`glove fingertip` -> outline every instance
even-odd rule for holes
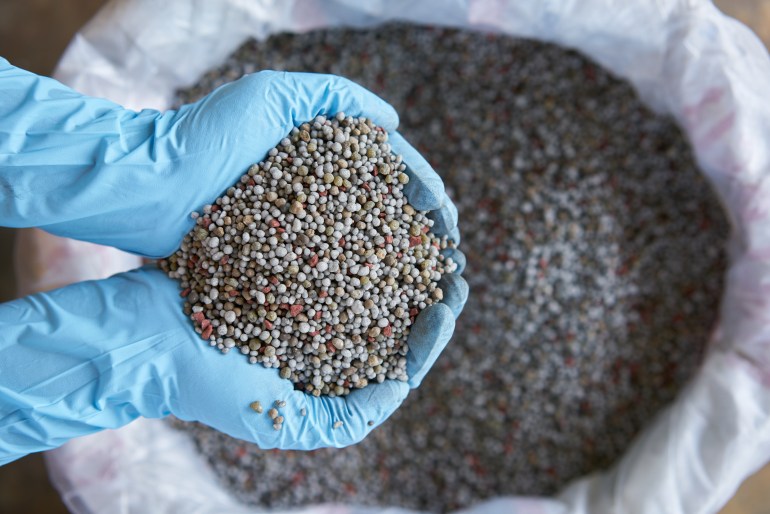
[[[356,444],[362,440],[376,427],[386,420],[400,405],[407,396],[409,388],[406,383],[395,380],[385,380],[384,382],[370,385],[362,389],[355,390],[346,397],[336,399],[345,404],[345,409],[336,409],[336,414],[329,439],[333,441],[333,446],[342,447]]]
[[[368,99],[362,109],[362,114],[372,120],[374,124],[381,127],[387,132],[392,132],[396,130],[399,124],[399,117],[394,107],[382,99],[372,93],[368,93],[376,98],[376,102],[372,99]]]
[[[448,306],[451,310],[455,319],[457,319],[462,311],[468,298],[469,292],[469,287],[465,279],[460,275],[456,273],[452,273],[443,276],[439,284],[444,294],[442,302]]]
[[[462,274],[464,271],[467,263],[465,254],[457,248],[447,248],[440,253],[446,258],[451,258],[457,267],[453,274]]]
[[[346,399],[350,409],[359,414],[364,418],[367,425],[372,421],[376,425],[383,421],[401,404],[408,394],[409,389],[406,383],[398,380],[386,380],[381,383],[373,384],[362,389],[358,389],[352,392]]]
[[[446,197],[443,182],[436,172],[422,155],[404,139],[398,132],[390,134],[390,142],[394,152],[401,155],[406,166],[406,173],[410,180],[404,187],[404,193],[410,203],[416,210],[431,211],[441,208]]]
[[[434,221],[432,232],[437,235],[440,236],[448,235],[458,224],[458,212],[456,207],[447,196],[441,208],[430,212],[428,217]]]
[[[456,227],[449,231],[447,235],[448,239],[452,240],[455,244],[457,246],[459,246],[461,242],[461,234],[459,228],[460,227]]]
[[[412,388],[417,388],[449,341],[454,330],[455,322],[455,317],[450,307],[442,302],[430,306],[420,314],[412,328],[408,341],[409,347],[407,369],[409,376],[408,384]]]

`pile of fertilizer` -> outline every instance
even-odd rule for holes
[[[423,309],[444,297],[438,284],[444,272],[452,272],[457,266],[439,252],[447,247],[446,237],[439,239],[429,231],[434,222],[407,202],[403,190],[409,179],[402,157],[392,154],[386,131],[364,118],[354,118],[338,112],[332,120],[322,115],[293,129],[261,163],[253,165],[226,193],[193,215],[197,224],[184,238],[178,251],[160,263],[163,270],[180,281],[185,309],[200,336],[225,354],[235,347],[253,363],[280,369],[280,375],[311,395],[343,396],[374,381],[407,380],[407,339],[412,323]]]
[[[305,452],[264,451],[197,424],[184,424],[221,479],[240,500],[274,509],[326,501],[447,511],[499,494],[551,495],[567,481],[613,463],[636,435],[696,371],[717,315],[726,261],[724,250],[728,226],[720,204],[696,166],[686,140],[671,119],[655,115],[643,106],[629,86],[575,52],[546,44],[452,30],[390,25],[369,31],[333,30],[273,37],[264,42],[246,44],[195,87],[179,94],[179,102],[193,101],[224,82],[261,69],[326,72],[347,76],[385,97],[401,115],[400,130],[434,166],[458,207],[471,294],[451,342],[423,383],[387,422],[356,447]]]

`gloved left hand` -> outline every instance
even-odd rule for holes
[[[49,293],[38,294],[0,305],[0,466],[31,452],[55,448],[70,439],[103,429],[119,427],[140,416],[155,418],[173,414],[184,420],[197,420],[238,438],[257,443],[261,448],[304,449],[345,446],[358,442],[385,419],[402,403],[410,388],[417,386],[453,333],[455,315],[467,298],[467,286],[459,275],[448,275],[446,279],[458,283],[444,286],[456,293],[423,311],[410,332],[407,371],[411,380],[407,383],[389,380],[358,390],[343,398],[315,397],[293,389],[292,383],[279,377],[277,370],[250,364],[238,353],[223,355],[213,349],[195,333],[183,310],[177,282],[151,266],[98,281],[81,282]],[[281,430],[275,430],[267,412],[277,400],[287,404],[278,409],[285,419]],[[259,415],[248,406],[255,401],[261,402],[264,412]]]
[[[347,79],[330,75],[265,71],[251,75],[219,88],[196,103],[162,113],[156,110],[130,111],[108,100],[86,97],[53,80],[21,70],[0,59],[0,226],[38,227],[54,234],[115,247],[152,258],[166,257],[178,248],[184,235],[195,226],[189,214],[212,202],[243,175],[251,164],[258,162],[294,127],[319,115],[341,112],[354,116],[366,116],[391,133],[393,151],[403,154],[414,173],[405,191],[415,209],[434,211],[437,232],[456,236],[457,212],[445,193],[442,181],[429,166],[413,165],[419,154],[395,132],[399,116],[387,102]]]

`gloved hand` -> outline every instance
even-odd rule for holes
[[[307,449],[356,443],[397,408],[409,388],[418,385],[447,342],[467,296],[467,286],[458,273],[443,277],[444,305],[433,306],[419,315],[409,339],[409,384],[387,381],[356,392],[344,399],[313,398],[297,392],[274,371],[248,365],[243,358],[228,361],[199,340],[182,312],[175,284],[157,271],[142,270],[97,282],[84,283],[0,306],[0,465],[29,452],[55,447],[75,436],[122,425],[139,416],[158,417],[173,413],[186,420],[199,420],[232,435],[266,447]],[[0,226],[38,226],[57,234],[110,245],[151,257],[171,254],[192,226],[189,213],[216,198],[295,126],[321,113],[363,115],[392,132],[399,120],[390,106],[354,83],[333,76],[263,72],[222,87],[196,104],[162,114],[155,111],[131,112],[108,101],[84,97],[55,82],[17,69],[0,59],[0,208]],[[457,212],[445,194],[440,179],[420,155],[397,134],[391,133],[393,151],[403,154],[411,179],[405,191],[414,208],[432,211],[435,232],[458,239]],[[259,399],[267,410],[276,399],[286,400],[284,429],[276,433],[267,417],[257,418],[247,404]],[[462,269],[465,260],[460,252],[449,250]],[[305,406],[308,417],[291,420]],[[344,421],[342,426],[333,430],[334,421]]]
[[[54,448],[74,437],[123,425],[140,416],[155,418],[173,414],[182,419],[200,421],[233,436],[257,443],[261,448],[310,449],[329,446],[340,447],[356,443],[391,414],[405,398],[410,387],[418,386],[455,329],[453,312],[462,308],[468,288],[458,275],[446,276],[454,293],[447,296],[446,303],[434,304],[420,314],[409,336],[408,370],[410,383],[389,380],[360,389],[343,398],[315,397],[293,389],[292,383],[279,377],[277,370],[250,364],[237,352],[222,356],[200,338],[183,312],[178,283],[151,266],[98,281],[81,282],[52,292],[38,294],[0,305],[0,460],[0,466],[30,452]],[[285,419],[282,430],[276,431],[267,413],[276,400],[286,401],[286,406],[278,409]],[[265,411],[259,415],[248,406],[254,401],[260,401]]]
[[[37,227],[55,234],[106,245],[153,258],[171,255],[194,224],[189,214],[214,200],[241,177],[251,164],[258,162],[294,127],[319,115],[341,112],[355,116],[365,116],[392,133],[398,125],[398,116],[389,104],[347,79],[329,75],[276,72],[260,72],[223,86],[196,103],[162,113],[154,110],[130,111],[108,100],[86,97],[53,80],[15,68],[0,57],[0,226]],[[444,192],[442,181],[429,166],[417,166],[407,191],[411,204],[419,210],[436,210],[437,228],[447,232],[457,226],[457,212]],[[407,164],[420,155],[397,134],[392,134],[394,152],[405,154]]]

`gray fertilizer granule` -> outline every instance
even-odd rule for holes
[[[400,131],[433,164],[458,207],[471,294],[451,342],[423,383],[388,421],[357,446],[308,452],[264,451],[198,424],[183,424],[224,484],[243,502],[276,509],[329,501],[443,511],[464,507],[494,495],[551,495],[570,480],[613,463],[639,432],[697,370],[717,314],[726,262],[724,250],[728,226],[720,204],[694,163],[687,141],[671,119],[653,114],[637,99],[631,87],[576,53],[542,43],[460,31],[390,25],[369,31],[333,30],[273,37],[264,42],[246,44],[196,86],[179,94],[179,102],[192,102],[222,83],[261,69],[326,72],[347,76],[386,98],[401,115]]]

